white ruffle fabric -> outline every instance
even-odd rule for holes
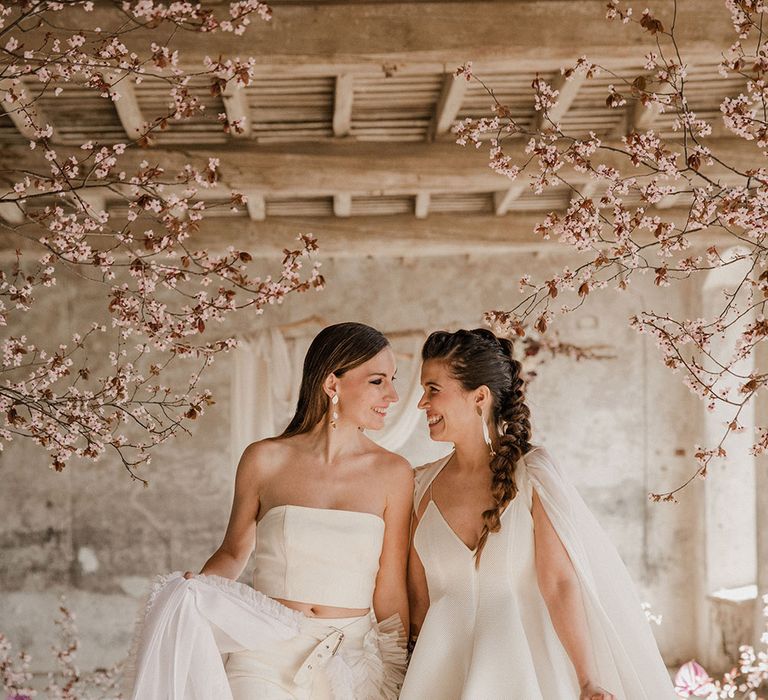
[[[155,579],[137,625],[132,652],[125,673],[125,687],[133,700],[233,700],[221,655],[241,651],[254,650],[298,636],[307,620],[316,628],[320,618],[308,618],[246,585],[216,576],[199,576],[186,580],[180,571]],[[377,623],[371,611],[371,630],[366,634],[361,647],[345,648],[343,642],[325,664],[324,669],[335,700],[397,700],[406,666],[405,633],[398,614]]]

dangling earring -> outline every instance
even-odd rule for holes
[[[331,403],[333,407],[330,423],[331,427],[334,431],[337,427],[337,422],[339,418],[339,414],[336,409],[339,403],[339,399],[338,394],[334,394],[331,399]]]
[[[487,422],[484,418],[481,407],[477,405],[477,412],[481,419],[483,433],[483,437],[485,442],[489,448],[491,458],[495,457],[496,455],[491,439]]]

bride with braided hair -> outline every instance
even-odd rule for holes
[[[514,359],[512,342],[483,329],[431,333],[423,348],[422,384],[425,391],[418,406],[426,411],[431,439],[456,445],[447,457],[417,469],[408,579],[412,641],[416,641],[400,700],[665,700],[676,696],[629,574],[609,540],[563,472],[543,447],[533,447],[520,363]]]

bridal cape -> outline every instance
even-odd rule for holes
[[[556,531],[567,551],[580,580],[600,684],[623,700],[667,700],[676,697],[669,674],[661,657],[648,620],[637,595],[635,585],[616,549],[560,466],[554,462],[545,448],[537,448],[524,457],[526,471]]]
[[[138,624],[124,683],[135,700],[233,700],[225,672],[223,654],[255,649],[299,635],[303,621],[322,622],[322,618],[307,618],[246,585],[216,576],[199,576],[186,580],[180,571],[156,579]],[[325,668],[335,700],[360,700],[364,698],[381,698],[396,700],[405,670],[404,634],[399,616],[395,615],[379,624],[375,622],[365,638],[362,650],[345,650],[344,645],[327,662]]]

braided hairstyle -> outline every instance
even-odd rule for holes
[[[484,524],[475,555],[477,566],[489,533],[500,531],[501,514],[517,493],[514,474],[518,460],[531,449],[530,411],[525,402],[521,363],[513,358],[513,345],[510,340],[498,337],[487,329],[478,328],[473,330],[462,330],[452,333],[441,331],[434,332],[427,339],[422,350],[422,360],[441,360],[447,363],[453,377],[458,380],[466,391],[472,391],[483,385],[487,386],[492,396],[492,437],[496,454],[490,461],[492,476],[491,492],[495,505],[482,513]]]

